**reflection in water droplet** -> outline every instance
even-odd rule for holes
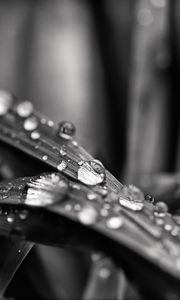
[[[57,167],[58,171],[62,171],[66,169],[67,165],[67,162],[63,160],[57,165]]]
[[[84,207],[78,214],[78,218],[80,222],[86,225],[90,225],[95,223],[97,218],[97,210],[96,212],[95,208],[91,207]]]
[[[41,158],[45,161],[49,160],[48,159],[48,156],[46,155],[45,155]]]
[[[59,126],[59,130],[58,132],[59,136],[65,139],[72,139],[72,138],[75,134],[76,130],[75,125],[68,121],[64,121],[60,123]]]
[[[21,117],[23,118],[28,117],[32,114],[33,110],[33,106],[31,102],[27,101],[25,101],[19,104],[18,105],[16,108],[17,114]]]
[[[7,113],[11,106],[13,102],[13,96],[8,92],[4,90],[0,90],[0,116],[5,115]]]
[[[144,205],[144,203],[142,202],[134,201],[126,199],[120,198],[119,201],[122,206],[131,210],[136,211],[141,211],[143,209]]]
[[[100,174],[105,172],[105,169],[102,163],[98,160],[92,160],[91,162],[90,160],[91,167],[92,165],[93,170]]]
[[[30,131],[35,130],[38,126],[38,121],[36,117],[31,117],[27,118],[24,122],[24,129],[28,131]]]
[[[40,138],[40,133],[37,131],[33,131],[31,134],[31,138],[34,140],[36,140]]]
[[[85,184],[90,185],[96,185],[101,183],[105,180],[105,176],[104,167],[102,169],[102,167],[98,165],[94,166],[94,165],[91,160],[90,162],[83,162],[83,164],[79,167],[78,172],[78,180]]]
[[[107,220],[106,224],[108,228],[113,229],[118,229],[122,226],[124,222],[122,218],[120,217],[111,217],[111,218]]]

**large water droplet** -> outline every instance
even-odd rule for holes
[[[96,212],[95,208],[91,207],[84,207],[78,214],[78,218],[80,222],[86,225],[90,225],[95,223],[97,218],[97,210]]]
[[[0,90],[0,116],[5,115],[7,113],[11,106],[13,101],[13,96],[8,92],[4,90]]]
[[[122,226],[124,222],[122,218],[120,217],[111,217],[111,218],[107,220],[106,224],[108,228],[113,229],[118,229]]]
[[[141,211],[143,209],[144,205],[144,203],[142,202],[134,201],[127,199],[120,198],[119,201],[122,206],[128,209],[135,211]]]
[[[38,121],[36,117],[31,117],[27,118],[24,122],[24,129],[28,131],[32,131],[36,129],[38,126]]]
[[[90,185],[96,185],[102,183],[105,179],[105,171],[104,166],[102,169],[102,166],[98,164],[94,163],[94,161],[89,161],[91,162],[83,162],[81,166],[79,167],[78,172],[78,180],[85,184]]]
[[[71,139],[75,134],[76,130],[74,124],[70,123],[72,122],[66,121],[64,121],[59,124],[59,129],[58,133],[62,138],[67,139]]]
[[[57,165],[57,167],[58,171],[62,171],[66,169],[67,165],[67,162],[63,160]]]
[[[25,101],[17,105],[16,110],[18,115],[23,118],[29,117],[32,113],[33,111],[33,107],[32,103],[28,101]]]

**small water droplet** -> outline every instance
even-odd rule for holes
[[[78,147],[78,142],[74,140],[73,139],[72,144],[74,147]]]
[[[6,114],[10,108],[13,102],[13,98],[12,94],[7,91],[3,90],[0,90],[0,116],[2,116]]]
[[[37,131],[33,131],[31,134],[31,138],[34,140],[36,140],[40,138],[40,133]]]
[[[66,204],[64,208],[65,208],[66,211],[71,211],[72,209],[72,205],[70,204]]]
[[[46,120],[47,121],[45,118],[41,118],[40,122],[42,123],[40,124],[44,124],[42,125],[46,124]]]
[[[81,209],[81,208],[80,204],[75,204],[74,209],[76,211],[80,211]]]
[[[23,211],[19,212],[19,218],[22,220],[26,220],[28,216],[28,211],[26,210],[21,210]]]
[[[101,268],[99,271],[99,277],[103,279],[107,279],[111,274],[110,270],[104,267],[105,268]]]
[[[60,123],[59,126],[59,130],[58,132],[59,136],[65,139],[72,139],[72,138],[75,134],[76,130],[74,124],[70,123],[72,122],[66,121],[64,121]]]
[[[122,218],[120,217],[111,217],[111,218],[107,220],[106,224],[108,228],[113,229],[118,229],[122,226],[124,222]]]
[[[45,161],[49,160],[48,159],[48,156],[46,155],[45,155],[41,158]]]
[[[97,218],[97,210],[96,212],[95,208],[91,207],[84,207],[78,214],[78,218],[80,222],[86,225],[90,225],[95,223]]]
[[[171,224],[166,224],[165,223],[164,228],[166,231],[171,231],[173,228]]]
[[[105,179],[104,167],[103,170],[101,167],[97,166],[95,167],[91,160],[90,162],[83,162],[83,164],[79,167],[78,172],[78,180],[85,184],[90,185],[96,185],[102,183]],[[100,169],[103,172],[101,173],[100,174]]]
[[[13,223],[14,221],[14,215],[11,214],[7,216],[7,222],[9,223]]]
[[[36,117],[31,117],[27,118],[24,122],[24,129],[28,131],[32,131],[36,129],[38,126],[38,121]]]
[[[94,193],[89,193],[87,196],[88,200],[96,200],[97,199],[97,195]]]
[[[54,126],[54,122],[52,120],[48,120],[47,123],[47,124],[49,127],[53,127]]]
[[[16,110],[17,114],[21,117],[23,118],[28,117],[33,113],[33,107],[32,103],[28,101],[25,101],[17,105]]]
[[[57,167],[58,171],[62,171],[66,169],[67,167],[67,162],[63,160],[57,165]]]
[[[158,214],[164,214],[164,215],[168,212],[168,208],[167,204],[161,201],[159,203],[158,201],[155,205],[155,209]]]
[[[61,156],[66,156],[67,153],[66,150],[65,146],[62,146],[59,151]]]
[[[103,209],[100,210],[100,212],[101,216],[106,217],[110,214],[109,213],[108,210],[107,210],[103,208]]]

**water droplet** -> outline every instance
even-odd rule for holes
[[[72,209],[72,205],[70,204],[66,204],[64,208],[65,208],[66,211],[71,211]]]
[[[143,26],[150,26],[153,22],[154,20],[153,15],[150,9],[146,8],[143,8],[138,11],[137,19],[139,24]]]
[[[65,146],[62,146],[59,151],[61,156],[66,156],[67,153],[66,150]]]
[[[111,274],[110,270],[104,267],[105,268],[101,268],[99,271],[99,277],[101,277],[103,279],[107,279]]]
[[[48,156],[46,155],[45,155],[41,158],[45,161],[49,160],[48,159]]]
[[[143,209],[144,205],[144,203],[142,202],[135,201],[127,199],[121,198],[120,197],[119,201],[122,206],[128,209],[135,211],[141,211]]]
[[[19,218],[22,220],[26,220],[28,216],[28,211],[26,210],[21,210],[23,211],[19,212]]]
[[[70,123],[72,122],[66,121],[64,121],[60,123],[59,126],[59,130],[58,132],[59,136],[65,139],[72,139],[72,138],[75,134],[76,130],[74,124]]]
[[[4,90],[0,90],[0,116],[5,115],[7,113],[11,106],[13,102],[13,96],[8,92]]]
[[[91,207],[84,207],[78,214],[78,218],[80,222],[86,225],[90,225],[95,223],[97,218],[97,210],[96,212],[95,208]]]
[[[7,216],[7,222],[9,223],[13,223],[14,221],[14,215],[11,214]]]
[[[42,125],[46,124],[46,120],[47,121],[45,118],[41,118],[40,122],[42,123],[40,124],[44,124]]]
[[[120,217],[111,217],[111,218],[107,220],[106,224],[108,228],[113,229],[118,229],[122,226],[124,222],[122,218]]]
[[[103,168],[100,166],[99,165],[95,167],[94,164],[93,165],[91,161],[89,162],[83,162],[83,164],[79,167],[78,172],[78,180],[85,184],[90,185],[96,185],[101,183],[105,180],[105,176],[104,167]],[[100,169],[103,172],[101,173],[100,174]]]
[[[21,117],[23,118],[28,117],[33,113],[33,107],[32,103],[28,101],[25,101],[17,105],[16,110],[17,114]]]
[[[177,226],[176,226],[172,229],[171,234],[173,236],[178,236],[180,232],[180,228]]]
[[[73,139],[72,144],[74,147],[78,147],[78,142],[74,140]]]
[[[100,212],[101,216],[106,217],[110,214],[109,213],[108,210],[107,210],[103,208],[103,209],[100,210]]]
[[[157,202],[155,205],[155,209],[158,214],[164,214],[165,215],[168,211],[168,207],[166,203],[162,202]]]
[[[48,124],[49,127],[53,127],[54,126],[54,122],[52,120],[48,120],[47,124]]]
[[[166,224],[165,223],[164,228],[166,231],[171,231],[173,228],[171,224]]]
[[[94,193],[89,193],[87,196],[88,200],[96,200],[97,199],[97,195]]]
[[[34,140],[36,140],[40,138],[40,133],[37,131],[33,131],[31,134],[31,138]]]
[[[66,169],[67,167],[67,162],[63,160],[57,165],[57,167],[58,171],[62,171]]]
[[[36,117],[31,117],[27,118],[24,122],[24,129],[28,131],[32,131],[36,129],[38,126],[38,121]]]
[[[81,209],[81,208],[80,204],[75,204],[74,209],[76,211],[80,211]]]
[[[145,200],[152,203],[154,202],[154,198],[149,194],[146,194],[144,197]]]

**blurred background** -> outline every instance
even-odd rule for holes
[[[23,0],[0,0],[0,87],[12,91],[22,100],[26,99],[32,101],[37,108],[57,122],[61,120],[69,120],[76,124],[78,141],[93,155],[102,161],[107,168],[124,183],[133,183],[146,188],[151,182],[149,176],[159,173],[171,173],[178,172],[180,167],[179,95],[180,49],[180,1],[155,0]],[[27,281],[31,292],[48,298],[53,289],[54,297],[70,299],[79,297],[88,275],[88,258],[51,248],[39,246],[21,269],[28,270],[28,272],[20,270],[20,276],[26,272],[24,287]],[[47,278],[40,280],[37,274],[36,255],[40,265],[39,272],[45,274]],[[18,282],[13,282],[11,288],[19,287]],[[42,282],[49,282],[49,287]]]

